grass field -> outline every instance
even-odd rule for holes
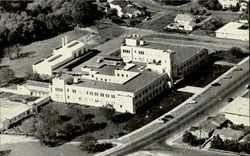
[[[169,24],[172,23],[177,13],[178,12],[169,12],[168,14],[159,18],[155,20],[143,23],[138,27],[140,27],[146,29],[154,30],[157,31],[161,31],[161,29],[165,27]]]
[[[182,82],[184,83],[179,85],[184,85],[184,86],[188,85],[198,87],[204,87],[210,83],[218,77],[224,73],[231,68],[230,66],[226,66],[211,64],[205,65],[202,69],[195,72],[185,79],[188,81]]]

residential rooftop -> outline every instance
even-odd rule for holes
[[[49,83],[37,81],[29,80],[28,80],[23,84],[21,85],[30,86],[34,86],[38,87],[49,88]]]
[[[243,135],[244,137],[244,133],[243,131],[235,130],[228,128],[224,128],[226,129],[216,129],[213,133],[213,135],[217,136],[215,135],[217,135],[225,137],[227,140],[227,138],[229,139],[231,138],[235,140],[239,140]]]
[[[248,34],[249,30],[249,25],[247,24],[235,22],[230,22],[228,23],[219,29],[215,31],[217,32],[228,33],[241,34],[243,35]]]
[[[223,108],[222,107],[221,112],[225,113],[238,115],[245,116],[249,117],[250,115],[250,109],[249,102],[249,98],[239,97],[238,97],[235,99],[230,103]]]

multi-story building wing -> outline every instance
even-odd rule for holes
[[[117,111],[135,113],[138,108],[152,99],[167,89],[172,88],[175,80],[186,76],[206,62],[208,57],[208,52],[206,49],[199,47],[191,47],[162,44],[151,42],[146,42],[137,35],[133,35],[125,39],[125,43],[121,45],[121,58],[103,57],[98,59],[94,65],[86,64],[79,68],[74,68],[71,72],[57,75],[53,78],[52,83],[49,87],[49,90],[52,100],[59,102],[70,103],[74,103],[99,107],[106,105],[112,107]]]
[[[202,47],[195,47],[176,45],[166,44],[149,41],[147,42],[143,40],[140,36],[136,35],[132,35],[125,39],[125,43],[121,47],[121,56],[125,62],[134,61],[142,62],[147,63],[147,68],[151,69],[160,73],[168,73],[169,77],[174,80],[175,79],[189,75],[191,73],[208,61],[208,50]]]
[[[62,39],[62,46],[58,47],[59,48],[54,49],[52,55],[49,56],[42,60],[38,62],[33,65],[33,72],[35,72],[41,75],[45,75],[52,76],[52,71],[65,64],[82,55],[87,51],[86,45],[83,43],[79,41],[75,40],[69,43],[67,43],[67,37],[63,38]]]

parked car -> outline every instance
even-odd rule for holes
[[[228,76],[230,75],[226,76],[225,75],[224,79],[228,79],[232,78],[232,76]]]
[[[173,119],[175,117],[171,115],[165,115],[164,118],[169,119]]]
[[[213,83],[212,86],[221,86],[221,84],[220,84],[216,82],[217,83]]]
[[[232,102],[234,99],[233,98],[229,98],[228,101],[228,102]]]
[[[234,71],[240,71],[244,69],[241,68],[238,68],[234,69]]]

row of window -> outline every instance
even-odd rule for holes
[[[142,55],[144,55],[144,51],[139,51],[138,53]]]
[[[100,103],[98,102],[103,103],[103,101],[98,99],[94,99],[84,98],[84,101],[87,102],[91,102]],[[107,101],[104,103],[114,105],[115,103],[116,102]],[[77,98],[80,100],[78,101],[83,101],[83,98],[81,97]],[[69,99],[71,99],[71,97],[69,96],[66,97]]]
[[[130,50],[127,50],[123,49],[123,53],[130,53]]]
[[[124,77],[128,77],[128,74],[121,74],[117,73],[118,78],[119,76]]]
[[[136,107],[140,106],[145,103],[147,102],[155,96],[158,95],[162,90],[163,92],[163,87],[159,87],[161,88],[154,90],[147,96],[146,96],[137,102],[135,104]]]
[[[156,82],[152,85],[151,85],[147,88],[143,90],[137,95],[135,97],[135,101],[138,97],[139,98],[143,96],[149,92],[153,91],[151,90],[157,87],[159,84],[160,86],[163,80],[164,82],[164,78]],[[159,87],[160,92],[162,89],[163,91],[163,86]],[[156,89],[157,91],[158,93],[158,89]]]
[[[101,97],[105,97],[104,96],[108,98],[111,97],[111,98],[115,98],[115,95],[111,94],[110,96],[110,94],[98,93],[99,92],[86,91],[86,93],[85,91],[86,95],[99,96],[100,94]],[[76,93],[76,89],[72,89],[72,93]],[[82,91],[80,90],[77,91],[79,92],[77,93],[82,94]],[[69,89],[67,89],[67,92],[69,92]]]

